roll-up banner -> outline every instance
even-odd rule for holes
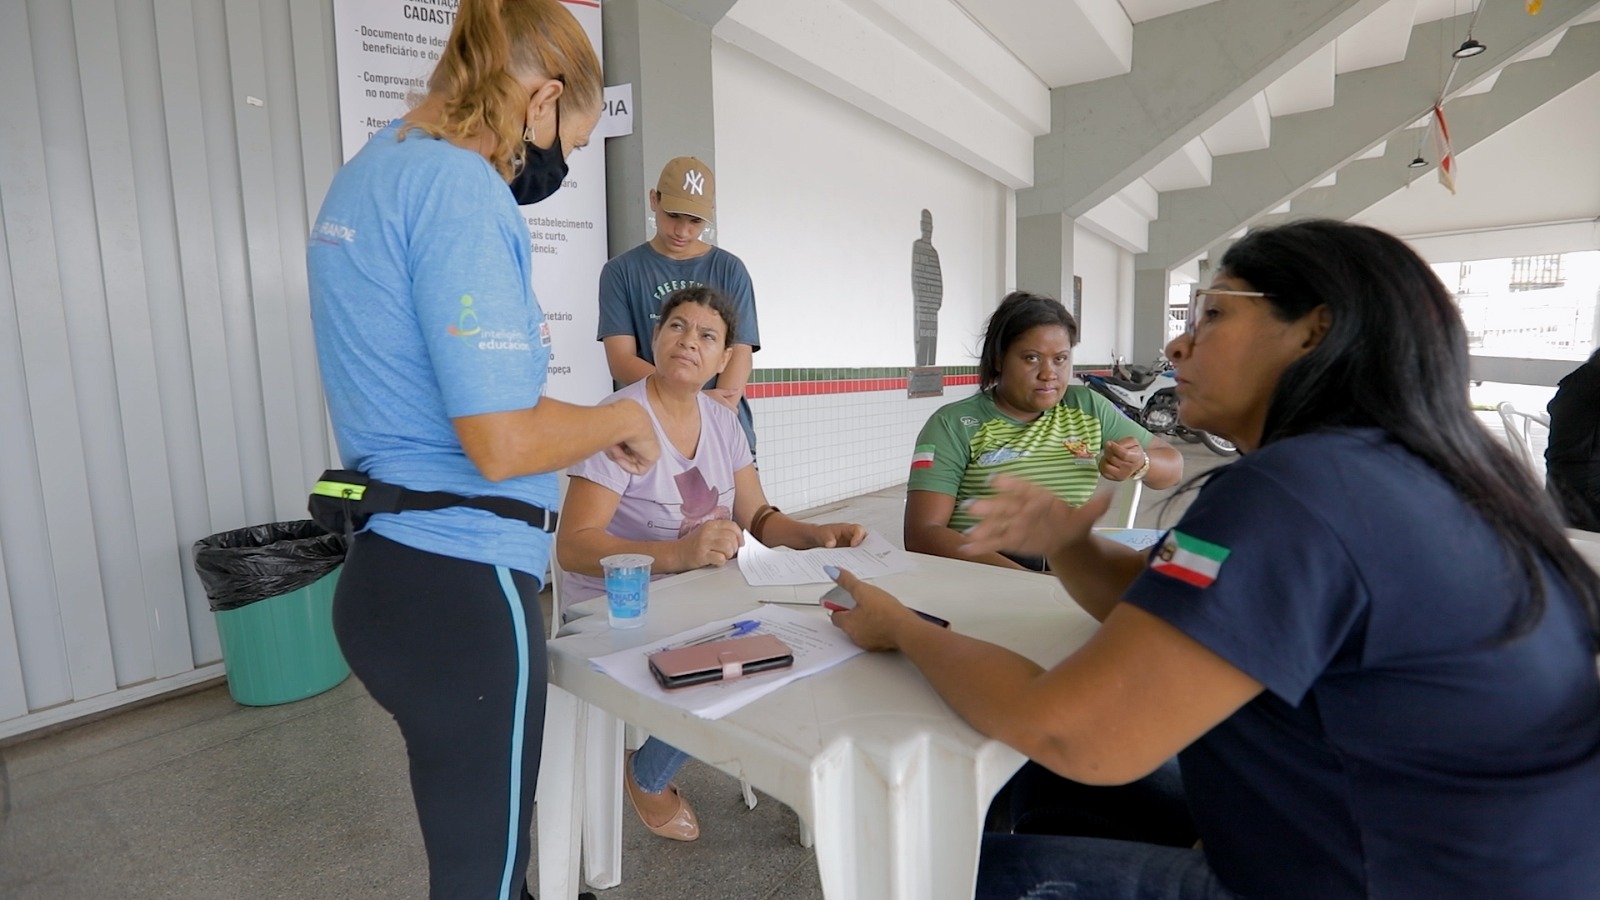
[[[607,257],[604,137],[627,132],[631,126],[631,86],[607,88],[606,112],[589,145],[568,157],[570,171],[560,190],[540,203],[520,208],[529,230],[534,288],[550,325],[553,346],[546,393],[561,400],[589,404],[610,393],[611,383],[601,344],[596,340],[598,275]],[[426,91],[426,83],[450,32],[459,0],[334,0],[339,111],[344,160],[351,158],[375,132],[406,112]],[[563,0],[600,53],[602,34],[600,3],[595,0]]]

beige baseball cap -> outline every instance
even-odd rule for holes
[[[666,212],[691,215],[710,222],[714,221],[715,203],[715,179],[710,167],[696,157],[677,157],[668,162],[662,171],[657,186],[660,207]]]

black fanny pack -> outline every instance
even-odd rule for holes
[[[417,491],[379,481],[362,472],[351,470],[326,470],[313,487],[308,506],[311,517],[319,526],[334,534],[351,534],[364,527],[371,515],[412,510],[426,511],[461,506],[485,510],[501,517],[524,522],[547,533],[555,532],[558,518],[557,513],[523,501],[497,496],[469,497],[441,491]]]

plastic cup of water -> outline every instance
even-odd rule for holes
[[[603,570],[608,603],[609,621],[612,628],[626,629],[642,627],[647,609],[650,577],[653,557],[642,554],[615,554],[600,559]]]

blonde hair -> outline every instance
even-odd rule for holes
[[[509,181],[523,152],[524,122],[530,95],[518,79],[533,74],[562,79],[565,88],[558,101],[584,112],[598,111],[604,98],[600,61],[581,26],[559,0],[461,0],[448,41],[428,82],[429,96],[443,98],[442,121],[436,124],[407,123],[400,134],[414,127],[438,139],[463,140],[483,133],[492,136],[488,160]]]

